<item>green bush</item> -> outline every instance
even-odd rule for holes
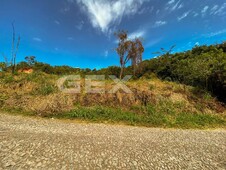
[[[48,84],[44,84],[32,90],[31,94],[34,95],[44,95],[45,96],[53,93],[57,91],[57,87],[53,85]]]
[[[3,77],[3,83],[8,84],[13,83],[15,81],[13,76],[11,75],[7,75]]]
[[[75,109],[73,111],[56,115],[49,115],[49,117],[65,118],[70,119],[77,119],[96,122],[108,122],[113,123],[117,122],[118,123],[120,122],[131,125],[138,125],[152,127],[165,127],[190,128],[207,128],[222,127],[226,127],[226,121],[224,118],[217,115],[188,113],[184,112],[183,111],[179,112],[175,109],[171,108],[170,112],[166,113],[166,110],[162,110],[157,107],[160,107],[155,105],[151,106],[150,105],[146,107],[137,107],[133,106],[130,111],[126,111],[122,109],[116,108],[112,108],[99,106],[89,107],[83,107],[79,106]]]

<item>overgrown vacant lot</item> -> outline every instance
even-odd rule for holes
[[[219,127],[226,128],[226,107],[215,99],[207,92],[196,88],[175,83],[160,80],[153,76],[149,79],[132,80],[126,83],[128,87],[132,90],[133,94],[126,94],[121,90],[114,94],[107,93],[115,84],[114,81],[106,80],[106,93],[98,94],[86,94],[84,91],[84,80],[81,84],[82,93],[78,94],[64,94],[57,88],[56,83],[60,77],[55,75],[50,75],[39,72],[28,74],[19,74],[12,76],[8,74],[1,75],[0,82],[0,105],[2,110],[12,113],[17,113],[29,115],[46,117],[50,118],[54,117],[59,118],[76,119],[88,121],[116,123],[123,123],[133,125],[139,125],[153,127],[168,127],[191,128],[215,128]]]

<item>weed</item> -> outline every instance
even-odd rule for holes
[[[57,91],[57,87],[54,86],[49,84],[44,84],[32,90],[31,94],[34,95],[41,95],[45,96],[53,93]]]
[[[70,112],[54,115],[48,115],[48,117],[52,117],[72,119],[77,119],[96,122],[109,122],[113,123],[118,122],[123,122],[129,125],[138,125],[152,127],[166,127],[189,128],[193,128],[226,127],[226,120],[220,116],[207,114],[203,114],[199,113],[200,114],[185,113],[181,112],[177,114],[170,115],[163,112],[158,112],[156,106],[146,106],[144,114],[138,114],[132,110],[128,111],[117,108],[112,108],[100,106],[84,107],[78,106],[77,108]],[[138,109],[136,106],[134,109]]]
[[[149,85],[149,90],[152,91],[155,89],[155,86],[152,84]]]
[[[55,85],[58,76],[45,74],[40,72],[35,72],[31,74],[20,74],[12,76],[8,74],[0,77],[0,108],[9,110],[10,112],[14,110],[23,114],[28,112],[29,114],[42,116],[85,120],[97,122],[123,122],[130,125],[139,125],[153,127],[168,127],[191,128],[225,127],[226,116],[225,115],[225,106],[219,103],[207,93],[199,89],[185,86],[188,90],[184,90],[181,85],[171,82],[165,82],[156,78],[151,80],[135,80],[131,82],[127,82],[128,87],[133,91],[133,94],[129,94],[118,92],[115,94],[87,94],[83,93],[79,94],[68,95],[60,93]],[[110,81],[106,81],[107,90],[111,89],[114,84]]]

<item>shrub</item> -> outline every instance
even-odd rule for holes
[[[53,85],[48,84],[44,84],[32,90],[31,94],[34,95],[41,95],[45,96],[50,94],[54,94],[52,93],[57,92],[57,87]]]

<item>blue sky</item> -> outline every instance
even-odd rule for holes
[[[129,37],[143,37],[145,50],[144,59],[149,59],[155,56],[151,53],[158,51],[161,47],[168,48],[173,45],[176,45],[175,52],[191,49],[195,45],[210,44],[219,43],[226,40],[226,0],[0,0],[0,53],[4,53],[9,56],[11,46],[12,32],[11,23],[15,20],[16,33],[21,35],[21,43],[18,55],[18,61],[23,60],[27,56],[35,55],[38,61],[50,63],[52,65],[69,65],[75,67],[88,68],[101,68],[113,65],[119,65],[118,57],[114,50],[117,45],[116,40],[113,34],[117,29],[124,29],[129,31]],[[3,57],[0,55],[0,60],[3,61]]]

